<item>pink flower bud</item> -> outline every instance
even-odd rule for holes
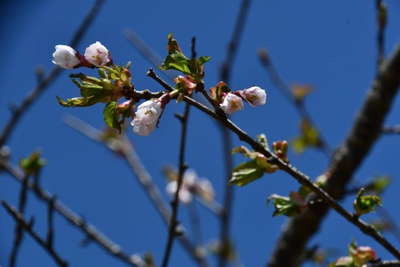
[[[87,61],[92,64],[98,67],[103,66],[110,62],[111,60],[108,49],[99,42],[97,41],[86,48],[84,56]]]
[[[80,62],[77,51],[71,47],[66,45],[56,45],[55,47],[55,51],[52,56],[53,56],[53,58],[52,62],[62,68],[67,69],[72,69],[76,67],[80,64]]]
[[[225,113],[230,114],[231,114],[239,110],[243,109],[243,103],[242,98],[232,93],[229,93],[225,95],[225,96],[222,103],[220,105],[221,108]]]
[[[376,259],[376,254],[374,250],[370,247],[366,246],[358,246],[355,253],[353,256],[354,261],[358,264],[362,265],[367,263],[369,261]]]
[[[156,127],[160,114],[161,116],[162,109],[160,101],[156,100],[148,100],[139,105],[135,114],[134,118],[131,122],[134,132],[140,135],[145,136],[149,135]]]
[[[241,94],[245,100],[249,102],[250,105],[255,106],[262,105],[266,103],[266,94],[265,90],[260,88],[261,87],[254,86],[243,90]]]

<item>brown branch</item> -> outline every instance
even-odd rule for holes
[[[172,252],[173,242],[176,236],[180,234],[177,228],[178,228],[179,224],[177,219],[178,215],[180,199],[179,198],[179,193],[182,186],[185,172],[187,168],[185,161],[185,157],[187,136],[187,132],[188,120],[190,112],[190,105],[186,103],[183,115],[178,117],[182,125],[180,141],[179,158],[179,165],[177,186],[174,198],[171,204],[172,208],[172,213],[169,224],[169,229],[166,247],[161,267],[167,267],[169,263],[170,256]]]
[[[372,238],[389,251],[396,258],[400,259],[400,252],[378,232],[374,228],[355,216],[348,212],[340,205],[335,201],[334,197],[336,197],[338,192],[331,189],[341,189],[336,187],[332,187],[333,179],[329,180],[327,186],[333,197],[321,188],[313,183],[310,178],[298,170],[290,164],[285,162],[268,150],[265,149],[262,145],[252,138],[245,132],[228,119],[222,117],[202,104],[187,96],[182,99],[218,121],[231,131],[236,134],[238,138],[251,146],[255,151],[259,152],[269,159],[271,163],[276,165],[282,170],[287,173],[295,179],[302,185],[308,188],[319,198],[323,200],[325,209],[332,207],[335,211],[349,222],[357,227],[361,231]],[[365,154],[360,155],[359,151],[355,151],[355,158],[351,158],[352,166],[354,170],[359,162]],[[152,77],[156,76],[156,81],[161,81],[159,84],[163,86],[167,84],[159,78],[151,69],[148,76]],[[351,139],[350,145],[357,145],[367,143],[372,140],[367,140],[359,141],[353,144],[355,140]],[[383,100],[376,102],[378,96],[369,96],[374,98],[373,105],[381,105]],[[377,112],[375,109],[370,107],[372,110],[367,109],[368,112],[361,113],[372,116],[371,111]],[[321,202],[315,199],[312,206],[319,207]],[[330,168],[336,172],[342,170],[347,166],[339,166],[343,168]],[[339,155],[350,157],[343,151],[338,151]],[[398,66],[400,72],[400,50],[399,51]],[[306,223],[302,227],[308,228],[311,226]],[[362,123],[368,123],[369,120],[362,119]],[[336,164],[341,163],[335,156]],[[287,259],[290,253],[288,252],[284,255]],[[168,84],[166,90],[172,89]],[[289,244],[293,250],[298,248],[293,248],[293,244]],[[278,266],[296,266],[295,265],[280,265]],[[350,135],[356,137],[359,133]],[[371,133],[371,127],[367,127]],[[400,79],[400,74],[398,78],[396,75],[396,79]],[[338,179],[340,176],[333,178]],[[385,105],[387,109],[390,107]],[[350,150],[354,149],[351,146]],[[381,127],[375,128],[380,129]]]
[[[326,191],[336,199],[341,199],[345,192],[346,186],[357,169],[368,154],[380,134],[384,120],[389,111],[393,101],[397,93],[400,82],[400,48],[397,48],[392,57],[383,63],[379,72],[372,86],[348,136],[335,154],[326,174],[329,178],[326,187]],[[275,250],[269,262],[269,266],[296,266],[303,252],[307,242],[318,230],[321,223],[325,217],[329,207],[326,205],[322,205],[317,208],[312,209],[308,209],[305,213],[290,220],[286,226],[284,231],[279,239]]]
[[[51,243],[49,243],[40,237],[40,235],[33,230],[33,228],[32,223],[29,223],[24,220],[23,215],[14,208],[4,201],[0,202],[9,214],[15,221],[17,225],[26,231],[44,250],[51,256],[58,266],[63,267],[67,267],[68,265],[66,261],[61,258],[55,250]]]
[[[74,117],[67,117],[65,121],[71,127],[92,140],[105,146],[111,151],[122,157],[132,171],[141,186],[160,216],[164,223],[168,225],[171,216],[168,208],[164,202],[158,189],[152,180],[151,176],[141,162],[132,145],[127,139],[122,137],[113,139],[111,142],[104,139],[102,132]],[[196,262],[201,266],[209,266],[201,251],[196,247],[183,235],[178,238],[183,247]]]
[[[0,133],[0,149],[7,142],[13,131],[22,117],[29,109],[33,104],[44,92],[58,77],[61,73],[62,69],[58,67],[54,67],[46,78],[40,78],[40,81],[34,90],[25,97],[19,106],[14,107],[12,110],[12,114],[10,118]],[[104,4],[105,0],[97,0],[92,7],[76,31],[70,43],[69,44],[73,47],[77,46],[82,39],[82,38],[87,31],[98,14],[102,5]]]
[[[28,187],[40,200],[44,202],[48,205],[53,201],[53,206],[55,211],[67,220],[70,224],[78,229],[90,240],[91,240],[102,248],[104,251],[120,260],[125,263],[132,266],[136,266],[135,260],[129,255],[124,252],[120,247],[120,246],[111,240],[98,230],[97,231],[96,227],[86,222],[86,220],[79,216],[68,207],[59,200],[54,200],[54,196],[47,191],[39,187],[33,183],[29,183]],[[0,168],[6,171],[12,177],[16,180],[21,183],[24,181],[23,174],[17,169],[12,166],[8,163],[0,160]]]

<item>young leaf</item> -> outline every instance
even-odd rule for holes
[[[292,142],[292,144],[293,148],[296,153],[300,153],[304,152],[305,148],[310,147],[318,147],[320,144],[320,135],[318,131],[310,122],[306,120],[302,120],[300,126],[300,136],[296,137]]]
[[[174,52],[166,57],[165,61],[163,63],[160,68],[163,70],[168,70],[173,69],[181,72],[187,74],[191,74],[191,71],[189,67],[190,61],[187,57],[180,52]]]
[[[57,100],[60,105],[66,107],[84,107],[93,105],[97,103],[98,102],[95,97],[77,97],[68,99],[65,101],[61,98],[57,96]]]
[[[377,206],[381,205],[381,199],[379,196],[373,195],[363,195],[366,189],[362,188],[358,194],[356,199],[354,200],[353,205],[355,210],[355,214],[359,216],[370,212],[376,209]]]
[[[272,194],[268,199],[269,201],[273,201],[273,202],[275,209],[273,216],[282,215],[288,216],[289,217],[298,214],[300,210],[298,206],[288,197],[281,196],[277,194]]]
[[[40,152],[34,152],[29,156],[20,160],[20,165],[26,174],[34,174],[38,172],[46,163],[46,160],[42,158]]]
[[[379,195],[381,195],[391,182],[390,177],[386,176],[376,176],[365,188],[365,190],[370,192],[374,192]]]
[[[231,179],[228,183],[233,184],[240,186],[242,186],[246,185],[251,182],[262,177],[264,173],[263,169],[257,164],[256,160],[252,160],[241,164],[234,168]]]
[[[211,58],[210,56],[202,56],[198,58],[198,62],[201,66],[202,65],[209,61]]]
[[[109,127],[120,130],[121,127],[118,121],[117,102],[113,101],[113,102],[108,103],[105,107],[103,111],[103,117],[105,122]]]

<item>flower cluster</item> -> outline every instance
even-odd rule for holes
[[[65,45],[55,45],[55,51],[53,54],[53,58],[52,62],[62,68],[67,69],[72,69],[83,66],[90,67],[95,67],[105,66],[111,63],[112,61],[110,53],[106,47],[97,41],[86,48],[85,52],[83,56],[77,51],[73,48],[69,46]]]
[[[185,55],[172,35],[168,35],[168,54],[160,68],[164,70],[177,70],[183,75],[178,75],[174,80],[175,84],[174,89],[168,92],[162,92],[136,91],[131,78],[130,63],[124,66],[113,63],[110,51],[98,41],[88,46],[83,55],[73,48],[67,45],[56,45],[52,62],[62,68],[73,69],[80,67],[97,68],[99,78],[90,76],[81,73],[69,75],[74,83],[79,88],[81,96],[71,98],[64,100],[57,96],[59,104],[65,107],[85,107],[101,103],[105,103],[103,114],[104,120],[108,126],[121,132],[126,118],[130,118],[133,130],[137,135],[147,136],[157,127],[162,113],[169,100],[173,98],[179,102],[186,96],[190,96],[195,92],[204,92],[204,64],[209,61],[211,57],[203,56],[196,58],[190,58]],[[242,90],[232,91],[221,81],[216,87],[210,89],[210,97],[227,115],[244,108],[243,100],[248,102],[252,107],[265,104],[267,96],[265,90],[255,86]],[[140,104],[140,100],[147,100]],[[125,97],[125,101],[120,100]]]
[[[253,107],[265,104],[267,96],[265,90],[257,86],[254,86],[249,88],[225,94],[222,102],[220,106],[223,111],[228,114],[231,114],[239,110],[243,109],[244,105],[242,99],[248,102]]]
[[[244,108],[243,99],[247,102],[253,107],[265,104],[267,97],[265,90],[257,86],[255,86],[242,90],[232,91],[225,83],[221,81],[214,87],[210,88],[210,95],[213,100],[218,103],[221,109],[227,114],[231,114]]]
[[[197,174],[194,170],[190,169],[185,172],[183,178],[183,182],[180,189],[179,194],[179,200],[183,203],[187,204],[191,202],[194,196],[198,196],[203,200],[207,202],[212,202],[214,199],[214,191],[213,187],[211,183],[208,179],[203,178],[199,178]],[[169,195],[173,198],[176,192],[178,184],[177,177],[176,173],[173,175],[169,175],[170,180],[167,185],[166,190]]]

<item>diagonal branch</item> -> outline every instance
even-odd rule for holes
[[[24,236],[23,227],[21,224],[17,223],[15,227],[15,232],[13,245],[9,258],[9,267],[13,267],[17,266],[17,259],[20,248],[21,247]],[[18,211],[22,217],[24,214],[26,207],[28,196],[28,189],[29,175],[24,174],[23,182],[21,186],[19,197],[18,210]]]
[[[40,200],[44,202],[48,205],[53,205],[54,210],[68,221],[72,225],[78,229],[90,240],[94,242],[101,247],[104,251],[129,265],[133,266],[137,266],[135,259],[131,257],[123,251],[119,245],[115,243],[98,230],[92,225],[86,222],[86,220],[79,216],[67,206],[58,200],[55,200],[53,195],[41,188],[34,184],[30,183],[29,182],[28,187]],[[9,174],[16,180],[21,183],[25,182],[24,181],[24,177],[22,173],[17,169],[12,166],[8,163],[0,160],[0,168]],[[54,202],[51,204],[49,203]]]
[[[378,232],[374,228],[347,211],[335,201],[334,197],[337,197],[337,191],[330,190],[331,195],[317,185],[312,182],[309,177],[298,170],[290,164],[282,160],[270,151],[265,149],[263,145],[255,140],[231,121],[225,117],[218,114],[202,104],[187,96],[182,99],[192,105],[221,123],[232,132],[236,134],[239,139],[247,143],[256,151],[268,158],[271,163],[275,165],[295,179],[300,184],[310,189],[316,196],[316,198],[324,201],[313,201],[312,210],[327,210],[329,206],[350,223],[357,227],[361,231],[372,238],[376,241],[398,259],[400,259],[400,252],[387,240]],[[167,90],[172,88],[160,78],[150,69],[147,75],[155,80]],[[373,98],[373,106],[382,104],[382,100],[376,102],[379,97],[375,96],[369,96]],[[327,184],[328,189],[332,189],[337,189],[331,178]],[[396,58],[398,71],[400,71],[400,48],[398,51],[398,58]],[[353,163],[358,160],[361,160],[361,155],[357,152],[355,158],[351,158]],[[365,114],[370,115],[371,111],[377,112],[371,106]],[[361,123],[367,123],[369,127],[369,121],[363,118]],[[363,144],[362,141],[353,140],[357,145]],[[288,251],[284,257],[289,258],[291,251]],[[400,83],[400,76],[398,75],[394,78]],[[346,166],[341,166],[343,168],[333,170],[340,172]],[[306,223],[301,226],[307,228],[311,227]],[[393,97],[395,94],[397,85],[393,90]],[[354,164],[350,165],[355,169],[358,165]],[[281,266],[299,266],[297,265],[278,265]],[[388,109],[390,105],[387,102],[385,106]],[[379,133],[381,128],[379,126],[376,131]],[[375,84],[374,88],[382,88]],[[293,244],[288,244],[292,250]],[[388,83],[387,85],[396,85]],[[334,160],[338,160],[337,156]],[[346,192],[343,188],[342,192]],[[361,132],[366,132],[361,130]]]
[[[139,183],[143,188],[155,208],[163,221],[167,226],[170,219],[170,212],[163,200],[157,186],[153,182],[151,176],[141,162],[132,145],[126,138],[114,138],[108,141],[103,138],[103,134],[98,130],[76,118],[68,117],[65,122],[71,127],[92,140],[106,146],[111,151],[122,157],[132,171],[135,175]],[[178,238],[183,247],[200,266],[208,266],[203,254],[200,252],[199,248],[196,247],[183,235]]]
[[[329,178],[326,187],[326,191],[336,199],[341,199],[344,194],[346,186],[357,169],[368,154],[381,132],[384,120],[390,109],[393,101],[397,93],[400,82],[400,48],[397,48],[392,57],[383,63],[377,76],[369,92],[350,132],[342,145],[340,146],[335,154],[326,174]],[[317,232],[321,223],[325,217],[329,208],[326,204],[315,209],[309,209],[303,214],[292,219],[290,219],[277,243],[276,248],[269,262],[269,266],[296,266],[299,260],[308,240]]]
[[[62,267],[66,267],[68,266],[67,262],[60,257],[55,250],[51,243],[48,242],[41,238],[39,234],[34,231],[33,228],[32,223],[29,223],[24,220],[23,215],[14,208],[4,201],[0,202],[6,210],[15,221],[18,226],[22,229],[26,231],[48,254],[52,257],[58,266]]]
[[[54,67],[46,78],[42,78],[39,82],[35,89],[27,96],[23,100],[19,106],[13,108],[11,117],[5,125],[3,129],[0,133],[0,149],[7,142],[13,131],[22,117],[29,109],[33,104],[44,92],[58,77],[61,73],[62,69],[58,67]],[[97,0],[80,25],[69,44],[73,47],[77,46],[82,39],[82,38],[87,31],[98,14],[102,5],[104,4],[105,0]]]

